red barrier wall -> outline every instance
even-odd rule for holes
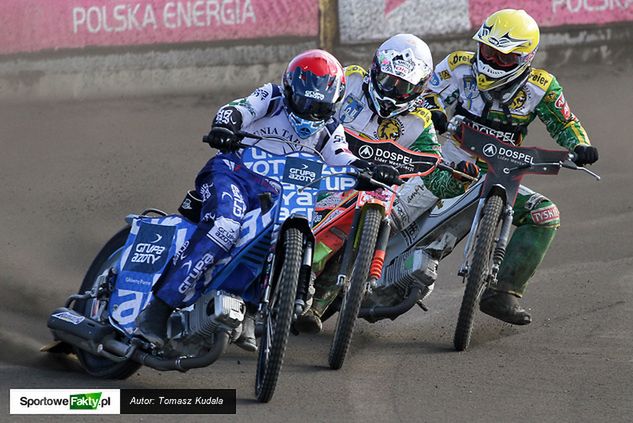
[[[524,9],[536,20],[541,27],[548,27],[581,24],[601,24],[624,21],[633,21],[633,0],[525,0],[521,1],[509,0],[469,0],[469,13],[472,26],[477,29],[486,17],[493,12],[500,9],[509,8]]]
[[[141,45],[145,44],[265,38],[284,36],[318,36],[318,0],[121,0],[0,0],[0,54],[63,48],[78,48],[91,46]]]

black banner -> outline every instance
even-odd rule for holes
[[[120,408],[121,414],[236,414],[236,389],[120,389]]]

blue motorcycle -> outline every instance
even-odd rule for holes
[[[239,239],[227,260],[218,263],[202,276],[211,280],[199,299],[192,304],[174,311],[168,322],[166,345],[160,349],[133,335],[136,317],[150,300],[152,288],[173,256],[191,236],[198,222],[200,202],[191,190],[175,215],[152,209],[126,217],[128,225],[107,242],[92,263],[77,294],[69,296],[65,304],[50,315],[48,323],[56,341],[44,351],[74,353],[87,373],[96,377],[125,379],[143,365],[156,369],[185,371],[210,365],[241,335],[247,302],[257,305],[260,337],[255,390],[258,401],[267,402],[272,398],[281,369],[292,321],[304,311],[310,277],[314,240],[312,227],[317,194],[324,191],[346,191],[355,187],[358,177],[369,177],[350,166],[328,166],[318,151],[295,151],[284,155],[273,154],[256,146],[243,145],[238,157],[255,178],[262,178],[273,188],[272,193],[260,194],[260,207],[247,213],[241,226]],[[262,140],[258,135],[240,133],[244,137]]]

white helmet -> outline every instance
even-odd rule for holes
[[[424,90],[433,72],[433,63],[430,50],[426,43],[416,36],[409,34],[398,34],[388,39],[377,49],[371,66],[368,92],[376,112],[383,118],[390,118],[413,108],[416,100]]]

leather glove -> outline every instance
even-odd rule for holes
[[[581,166],[588,164],[593,164],[598,160],[599,156],[597,148],[589,145],[578,145],[574,148],[574,152],[576,156],[574,160],[573,160],[576,165]]]
[[[405,182],[399,178],[399,172],[394,166],[381,164],[380,165],[376,165],[371,168],[371,178],[390,186],[393,185],[401,185]],[[356,190],[363,191],[372,191],[381,187],[370,182],[369,178],[365,177],[361,175],[358,180]]]
[[[437,134],[442,134],[446,132],[448,127],[448,120],[446,115],[444,112],[437,110],[433,110],[431,113],[431,117]]]
[[[214,118],[212,129],[207,137],[208,143],[211,147],[215,148],[223,152],[239,150],[241,139],[237,134],[241,129],[242,125],[242,115],[234,106],[229,106],[221,109]],[[223,128],[223,131],[215,130],[217,128]]]
[[[456,170],[460,172],[468,175],[476,179],[479,175],[479,170],[478,166],[474,163],[469,161],[460,161],[455,167]],[[452,173],[453,178],[461,182],[472,182],[455,173]]]

